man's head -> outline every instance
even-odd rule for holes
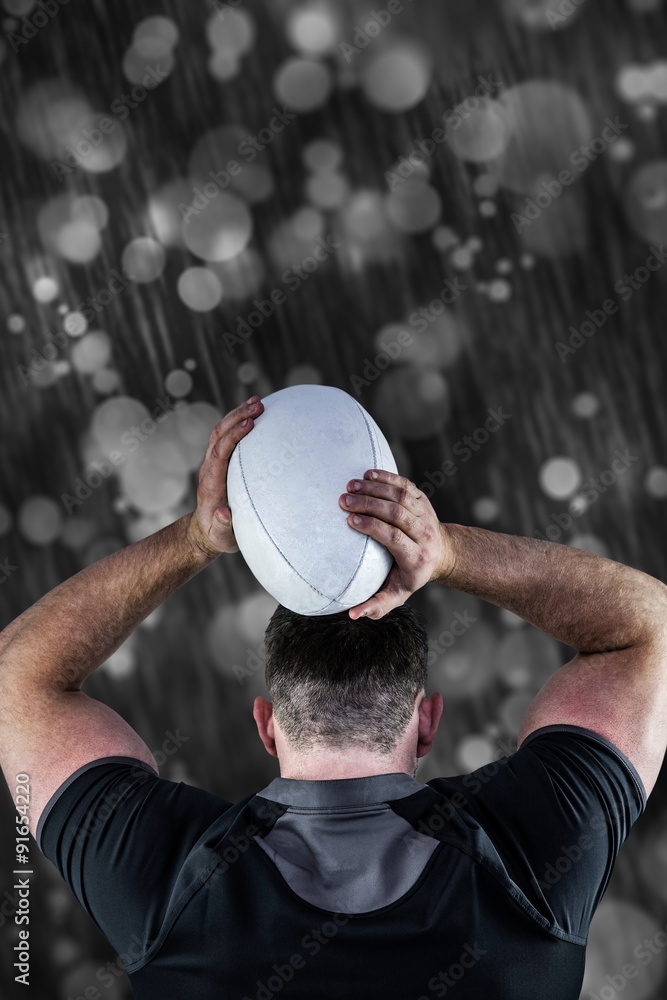
[[[442,709],[442,698],[438,693],[426,699],[428,637],[423,617],[405,604],[376,621],[369,618],[351,619],[346,611],[328,616],[301,616],[279,605],[273,615],[265,633],[266,681],[273,704],[257,697],[254,714],[262,740],[268,752],[280,757],[283,776],[344,777],[351,768],[371,773],[389,770],[416,772],[416,759],[430,750]],[[324,764],[326,773],[317,774]]]

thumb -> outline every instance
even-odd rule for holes
[[[395,608],[401,606],[411,594],[400,581],[394,572],[395,566],[387,578],[383,587],[367,601],[350,609],[349,615],[354,620],[363,617],[367,617],[378,620]]]
[[[239,551],[238,544],[236,541],[232,524],[232,513],[229,507],[223,506],[216,509],[214,513],[212,528],[218,544],[220,545],[222,551],[229,553],[234,553]]]

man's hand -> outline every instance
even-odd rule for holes
[[[227,490],[227,474],[230,457],[237,443],[250,432],[254,425],[254,419],[263,412],[264,406],[258,396],[252,396],[249,400],[230,412],[214,427],[210,437],[205,459],[199,471],[199,484],[197,492],[197,507],[191,518],[187,535],[194,544],[212,558],[224,553],[233,553],[239,550],[233,531],[232,513],[228,505]]]
[[[408,479],[383,470],[368,470],[362,480],[353,480],[348,483],[349,493],[341,495],[339,502],[342,508],[351,512],[348,521],[352,528],[373,538],[386,547],[394,557],[394,563],[381,589],[367,601],[350,609],[349,615],[353,620],[363,616],[380,619],[394,608],[404,604],[411,594],[436,578],[442,582],[451,573],[454,566],[454,554],[444,526],[440,523],[428,498]]]

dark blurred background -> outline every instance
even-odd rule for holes
[[[551,539],[599,552],[667,580],[664,551],[667,492],[664,308],[667,295],[666,19],[662,0],[423,0],[370,4],[329,0],[237,0],[228,4],[161,0],[2,0],[0,48],[0,628],[79,568],[160,528],[194,507],[196,475],[212,424],[246,397],[301,383],[332,384],[352,394],[379,421],[402,471],[427,491],[441,519]],[[86,683],[87,692],[110,705],[135,727],[157,756],[163,778],[190,782],[234,801],[259,789],[279,773],[256,734],[250,706],[264,687],[262,637],[276,602],[259,586],[238,554],[220,559],[157,610]],[[432,688],[444,692],[446,709],[436,747],[420,766],[419,779],[466,772],[513,751],[522,715],[542,683],[572,653],[516,617],[432,584],[412,599],[429,620]],[[116,1000],[132,995],[116,956],[33,842],[31,987],[20,992],[13,980],[12,804],[4,782],[0,804],[0,993],[58,1000],[90,995]],[[640,962],[637,949],[667,926],[667,796],[662,778],[624,848],[591,929],[583,997],[614,1000],[613,978],[630,962],[639,970],[622,988],[624,1000],[660,1000],[667,984],[666,948]],[[111,962],[115,972],[102,983],[97,972]]]

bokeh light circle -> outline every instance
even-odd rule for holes
[[[480,497],[473,502],[472,511],[474,518],[481,524],[493,523],[500,516],[500,506],[497,500],[492,497]]]
[[[217,10],[211,15],[206,24],[206,36],[209,44],[216,52],[223,53],[228,56],[239,58],[247,53],[253,46],[256,35],[255,21],[252,15],[248,10],[241,8],[233,8],[225,6]]]
[[[285,31],[291,45],[305,55],[317,56],[326,54],[335,48],[338,34],[338,24],[333,12],[333,7],[316,0],[293,8],[288,12]]]
[[[106,111],[93,111],[86,114],[70,131],[65,140],[72,148],[77,168],[93,173],[102,173],[110,171],[120,164],[127,151],[127,137],[120,119],[110,117]],[[105,123],[111,121],[114,127],[107,131],[111,127]]]
[[[462,773],[469,773],[490,763],[496,759],[496,750],[491,740],[486,735],[470,735],[462,738],[456,749],[456,758]]]
[[[35,545],[49,545],[58,539],[63,529],[63,508],[56,503],[51,497],[39,496],[34,496],[23,502],[18,512],[17,521],[18,529],[25,539]]]
[[[333,82],[330,70],[325,64],[313,60],[301,58],[290,58],[281,65],[274,76],[273,89],[277,98],[289,108],[297,112],[306,113],[316,110],[325,104],[331,92]]]
[[[186,396],[191,391],[193,383],[191,375],[186,371],[182,369],[175,369],[167,375],[165,382],[165,390],[172,396],[179,399]]]
[[[223,292],[221,283],[216,274],[204,267],[192,267],[185,270],[179,277],[177,285],[178,294],[182,302],[191,309],[198,312],[208,312],[220,304]]]
[[[302,158],[305,166],[312,171],[334,171],[342,164],[343,152],[339,143],[329,139],[321,139],[310,142],[302,151]]]
[[[600,402],[597,396],[590,392],[583,392],[576,395],[572,401],[572,413],[581,419],[589,419],[595,416],[599,410],[600,406]]]
[[[90,331],[75,343],[71,351],[72,364],[77,371],[84,374],[91,374],[107,365],[111,358],[111,342],[107,333],[103,331]]]
[[[376,391],[374,416],[387,433],[404,440],[418,440],[439,432],[446,424],[449,414],[449,390],[446,380],[439,372],[425,370],[418,366],[408,365],[403,367],[384,371]]]
[[[35,300],[41,303],[47,303],[52,301],[59,295],[59,287],[57,281],[53,278],[49,276],[42,276],[34,281],[32,288],[32,293]]]
[[[204,260],[218,262],[229,260],[245,249],[252,235],[253,221],[251,214],[244,202],[233,194],[225,191],[219,191],[217,195],[197,214],[190,217],[188,222],[183,224],[182,233],[185,244],[192,253]]]
[[[632,177],[625,196],[625,211],[629,224],[637,236],[649,243],[661,243],[667,240],[667,159],[647,163],[641,166]]]
[[[306,183],[307,196],[313,204],[324,210],[332,210],[344,204],[349,194],[349,185],[345,177],[338,173],[326,171],[321,171],[309,177]]]
[[[179,30],[175,23],[172,19],[158,15],[144,18],[135,28],[133,34],[133,39],[135,42],[147,38],[158,38],[164,41],[169,50],[177,44],[179,37]]]
[[[450,149],[462,160],[478,163],[495,159],[503,153],[509,141],[510,135],[501,104],[494,101],[486,101],[474,109],[465,117],[454,117],[455,122],[448,127],[447,136]]]
[[[559,82],[543,80],[531,80],[507,89],[497,98],[503,109],[505,124],[509,132],[509,139],[503,154],[492,166],[502,186],[519,193],[530,194],[542,178],[556,176],[566,168],[576,175],[579,173],[570,159],[580,146],[589,142],[594,136],[593,120],[588,107],[576,90]]]
[[[563,456],[557,456],[544,463],[539,471],[539,483],[542,490],[547,496],[553,499],[564,499],[571,496],[575,492],[582,482],[582,475],[578,465],[573,459]]]
[[[82,312],[77,311],[67,312],[62,321],[63,328],[71,338],[75,338],[83,336],[87,329],[88,323],[86,318]]]
[[[667,468],[660,466],[653,466],[648,471],[644,480],[644,487],[648,495],[655,499],[663,499],[667,498]]]
[[[400,113],[410,110],[422,101],[429,88],[433,69],[431,56],[426,48],[416,43],[402,41],[393,44],[379,52],[372,53],[362,72],[361,82],[363,91],[368,101],[376,107],[387,112]]]
[[[307,364],[301,364],[293,367],[287,374],[285,381],[285,387],[304,384],[323,384],[323,373],[315,366]]]
[[[387,196],[386,207],[387,215],[397,230],[408,233],[417,233],[424,232],[434,227],[439,220],[442,206],[440,195],[431,185],[419,181],[407,180]]]
[[[125,247],[122,254],[122,265],[125,272],[131,279],[140,283],[148,283],[158,278],[162,273],[166,258],[165,252],[161,244],[150,237],[139,237],[130,241]]]

